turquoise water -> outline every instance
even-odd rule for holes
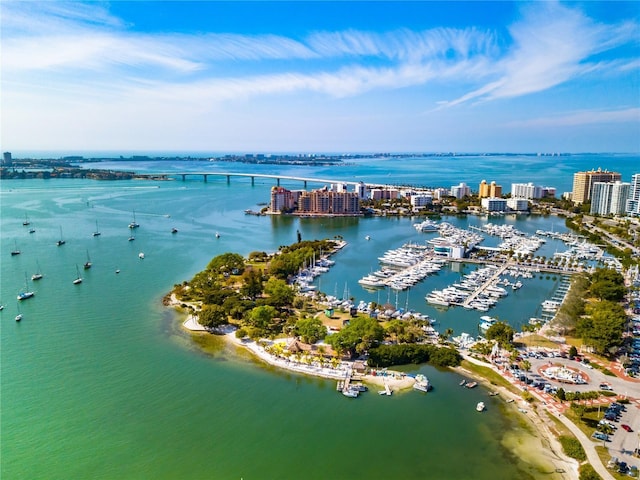
[[[427,238],[414,231],[411,219],[303,219],[247,216],[242,211],[268,199],[269,182],[223,182],[102,182],[78,180],[3,181],[0,195],[1,209],[0,301],[7,306],[0,314],[2,478],[213,478],[217,479],[288,478],[527,478],[527,470],[500,445],[503,432],[515,428],[501,412],[501,405],[480,389],[460,391],[458,376],[426,366],[407,368],[426,373],[436,388],[426,397],[411,391],[390,398],[369,394],[353,401],[336,394],[334,382],[300,376],[257,365],[249,356],[219,343],[212,353],[202,353],[197,338],[181,330],[178,316],[162,307],[161,298],[173,285],[191,277],[214,256],[226,252],[272,251],[295,240],[298,229],[305,239],[343,236],[350,244],[335,257],[337,264],[321,281],[325,292],[342,294],[345,284],[355,298],[368,299],[357,283],[357,279],[376,266],[376,259],[384,250]],[[423,301],[425,292],[457,277],[459,272],[444,271],[409,292],[410,305],[439,319],[441,328],[472,331],[478,316],[464,310],[435,311]],[[516,323],[530,316],[553,287],[553,280],[535,279],[509,298],[494,312]],[[24,318],[19,324],[13,320],[18,308],[15,297],[39,264],[45,278],[28,284],[36,296],[20,304]],[[509,220],[531,229],[548,228],[553,219]],[[128,242],[133,211],[139,224],[135,241]],[[487,413],[479,416],[473,407],[481,399],[488,405]],[[72,285],[79,264],[84,283]],[[36,233],[21,224],[27,214]],[[81,270],[89,254],[94,268]],[[61,228],[66,244],[57,248]],[[8,254],[17,245],[22,255]],[[93,238],[97,220],[101,235]],[[404,305],[406,292],[397,301]]]

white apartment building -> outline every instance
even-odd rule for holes
[[[593,182],[592,186],[591,205],[590,214],[606,215],[614,214],[615,215],[624,214],[626,205],[631,189],[631,184],[626,182],[617,181],[615,182]]]
[[[459,185],[451,187],[450,192],[451,196],[453,196],[458,199],[462,199],[463,197],[471,195],[471,191],[470,187],[465,184],[467,183],[461,182]]]
[[[628,215],[636,216],[640,216],[640,173],[632,175],[632,178],[629,195],[626,204],[625,210]]]
[[[526,198],[516,198],[512,197],[512,198],[507,199],[507,206],[510,210],[517,211],[527,211],[529,208],[529,200]]]
[[[502,198],[494,197],[481,198],[481,205],[483,209],[489,212],[503,212],[507,210],[507,200]]]

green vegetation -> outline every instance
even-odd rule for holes
[[[590,464],[586,463],[579,467],[579,480],[602,480],[602,478],[594,469]]]
[[[575,459],[581,462],[586,460],[586,454],[581,444],[575,437],[563,435],[558,438],[562,446],[564,453],[570,457]]]
[[[511,345],[515,332],[511,326],[504,322],[496,322],[487,329],[485,336],[487,340],[496,340],[500,346],[500,347],[505,348]]]
[[[352,356],[356,354],[363,354],[379,344],[384,338],[384,328],[373,318],[358,317],[353,319],[344,327],[339,331],[329,336],[326,341],[337,352],[341,354],[347,353]]]
[[[607,300],[603,300],[589,305],[587,309],[588,316],[583,317],[578,321],[577,328],[577,332],[582,338],[585,344],[594,348],[596,353],[605,354],[615,353],[618,347],[622,345],[622,337],[627,319],[624,309],[621,305]]]
[[[372,367],[386,367],[411,363],[416,364],[428,362],[436,366],[459,366],[462,358],[454,347],[419,344],[397,344],[395,345],[382,345],[369,350],[369,354],[368,365]]]

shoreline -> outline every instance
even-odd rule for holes
[[[543,418],[543,413],[504,386],[493,385],[487,378],[459,366],[450,368],[451,371],[472,379],[478,383],[489,392],[497,392],[499,397],[505,401],[504,407],[511,422],[523,421],[527,428],[506,432],[501,442],[503,446],[530,468],[546,478],[571,479],[575,480],[579,479],[578,462],[564,454],[558,439],[549,426],[550,420]],[[246,349],[259,359],[270,365],[292,372],[339,381],[353,371],[353,362],[342,361],[338,369],[302,364],[272,355],[255,341],[246,341],[235,337],[235,327],[230,326],[218,331],[211,331],[198,324],[195,316],[189,315],[182,323],[182,327],[191,332],[206,332],[222,336],[227,343]],[[411,389],[415,382],[414,378],[403,373],[388,371],[386,376],[370,375],[355,375],[354,380],[384,388],[386,384],[394,392]],[[269,342],[269,344],[285,343],[291,339],[287,338]],[[514,404],[511,409],[509,403]]]

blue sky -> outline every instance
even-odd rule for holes
[[[15,152],[45,150],[72,151],[349,152],[640,152],[640,2],[219,2],[41,2],[8,0],[0,2],[2,52],[1,149]]]

